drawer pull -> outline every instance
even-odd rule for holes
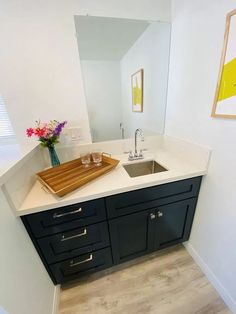
[[[90,254],[89,258],[79,262],[75,263],[74,264],[73,259],[70,263],[70,267],[72,267],[85,263],[93,260],[93,256],[94,255]]]
[[[158,210],[158,214],[157,212],[159,218],[163,216],[163,212],[159,211]]]
[[[62,235],[61,241],[65,241],[73,239],[79,237],[87,235],[87,229],[85,228],[83,232],[72,236],[66,237],[64,236],[66,235]]]
[[[54,219],[63,217],[68,215],[72,215],[77,213],[82,212],[82,208],[78,208],[80,209],[72,210],[74,211],[67,212],[60,214],[54,213],[53,217]]]

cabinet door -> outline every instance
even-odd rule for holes
[[[145,254],[153,250],[154,231],[155,225],[155,211],[148,210],[141,212],[114,219],[109,221],[111,240],[112,251],[114,263],[117,264],[127,261]]]
[[[192,224],[197,199],[195,198],[190,199],[173,203],[167,205],[159,206],[156,212],[155,237],[155,242],[154,246],[156,250],[159,249],[188,240]]]

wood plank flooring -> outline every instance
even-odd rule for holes
[[[119,265],[112,269],[104,271],[90,276],[76,283],[62,287],[60,303],[59,314],[149,314],[227,314],[231,313],[217,293],[182,245],[173,248],[160,251],[124,264]]]

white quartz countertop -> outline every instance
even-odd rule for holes
[[[210,156],[210,150],[206,148],[194,145],[190,143],[164,136],[158,136],[144,145],[149,144],[148,150],[144,153],[144,159],[136,161],[128,162],[128,155],[123,153],[124,149],[124,142],[118,141],[102,144],[91,144],[86,147],[88,149],[100,147],[105,151],[113,152],[112,157],[121,161],[116,168],[110,172],[105,174],[98,178],[68,194],[63,197],[58,197],[45,190],[40,182],[34,178],[36,171],[32,162],[40,153],[36,149],[30,161],[25,162],[21,169],[7,181],[4,190],[11,206],[16,216],[21,216],[86,201],[130,191],[185,179],[198,176],[204,176],[207,172],[208,164]],[[154,160],[167,169],[167,171],[131,178],[122,165],[131,163],[147,161],[148,160]],[[78,149],[84,149],[84,147],[74,148],[74,156],[69,148],[64,150],[64,154],[67,158],[69,153],[73,160],[78,154]],[[31,180],[28,180],[28,168],[31,168]]]
[[[67,205],[99,198],[120,193],[143,188],[175,181],[197,176],[205,175],[208,169],[199,167],[198,166],[174,157],[167,153],[159,151],[158,154],[152,153],[148,153],[143,161],[153,159],[169,170],[167,171],[148,175],[132,178],[128,174],[121,164],[127,164],[127,155],[125,156],[113,155],[112,157],[120,160],[120,164],[113,170],[109,173],[107,173],[73,192],[63,197],[58,197],[51,194],[44,190],[40,182],[36,181],[30,192],[17,212],[17,215],[23,215],[49,209],[51,209]]]
[[[38,143],[21,144],[15,143],[17,144],[1,145],[0,146],[0,185],[6,181],[9,176],[14,173],[14,170],[18,165],[21,161],[23,159],[30,154],[34,148],[38,146]]]

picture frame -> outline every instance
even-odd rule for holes
[[[221,59],[220,68],[213,106],[211,115],[212,117],[223,118],[236,119],[236,9],[227,14],[226,20],[226,24],[223,49]]]
[[[144,71],[145,70],[141,69],[131,75],[131,79],[132,97],[132,111],[135,112],[143,112],[143,83]]]

